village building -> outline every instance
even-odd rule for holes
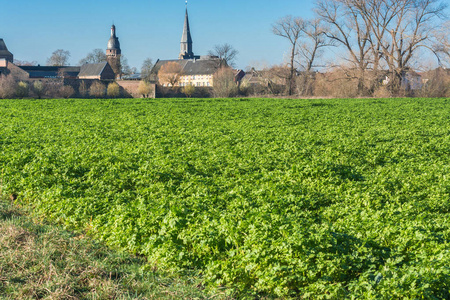
[[[101,80],[114,80],[116,76],[115,73],[112,68],[108,62],[102,62],[104,63],[92,64],[86,64],[80,67],[80,70],[78,74],[78,79],[82,79]]]
[[[178,63],[180,66],[179,79],[176,85],[181,87],[189,85],[192,85],[196,87],[213,87],[214,83],[214,75],[221,66],[223,66],[223,61],[214,56],[203,56],[195,55],[193,49],[193,42],[190,29],[188,13],[187,7],[186,7],[183,31],[180,46],[180,51],[178,59],[160,60],[158,59],[152,70],[152,74],[154,74],[155,81],[158,81],[161,86],[169,86],[170,84],[161,81],[157,79],[157,75],[163,66],[168,63]]]
[[[8,49],[3,39],[0,38],[0,60],[5,60],[9,62],[13,63],[14,58],[13,55]],[[5,64],[4,62],[3,64]]]

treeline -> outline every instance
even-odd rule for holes
[[[260,70],[251,70],[241,82],[236,94],[243,96],[267,96],[271,97],[276,96],[321,97],[343,98],[356,97],[450,97],[450,70],[439,68],[419,74],[413,71],[406,73],[402,83],[400,87],[394,90],[392,86],[387,71],[384,76],[371,72],[366,72],[363,83],[364,87],[371,86],[361,91],[360,87],[361,81],[354,69],[341,67],[325,72],[300,72],[295,74],[290,86],[289,71],[288,67],[276,66]]]
[[[450,24],[445,14],[447,6],[446,2],[435,0],[317,0],[315,8],[315,18],[308,20],[291,16],[287,16],[278,20],[272,27],[274,33],[289,42],[290,48],[289,54],[284,65],[262,70],[261,75],[267,82],[268,92],[313,96],[395,96],[423,94],[428,95],[448,95],[448,74],[438,70],[424,74],[415,73],[421,69],[432,70],[431,64],[444,68],[450,66],[450,48],[449,38]],[[326,62],[324,58],[333,56],[333,62]],[[440,76],[445,74],[444,78],[435,78]]]

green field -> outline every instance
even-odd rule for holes
[[[450,296],[450,99],[367,99],[345,100],[203,99],[136,100],[0,100],[0,168],[3,194],[17,194],[19,203],[34,209],[37,215],[76,231],[85,232],[111,246],[148,257],[149,267],[181,272],[194,272],[202,278],[207,291],[227,289],[239,298],[275,297],[288,298],[334,299],[353,298],[376,299],[408,298],[444,299]]]

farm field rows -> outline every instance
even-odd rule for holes
[[[195,270],[202,276],[207,289],[227,288],[239,298],[267,297],[329,299],[358,298],[370,299],[417,298],[450,298],[450,99],[362,99],[320,100],[256,99],[70,100],[0,100],[0,168],[3,193],[17,194],[19,203],[35,209],[36,213],[71,230],[84,231],[114,247],[146,256],[150,266],[183,272]]]

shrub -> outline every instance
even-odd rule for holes
[[[59,89],[59,93],[60,97],[64,98],[68,98],[74,95],[75,92],[73,87],[69,85],[64,85]]]
[[[149,97],[149,95],[153,93],[154,89],[152,85],[149,83],[145,81],[141,81],[139,84],[138,91],[138,93],[144,97],[145,98]]]
[[[109,84],[107,88],[107,96],[112,98],[116,98],[120,96],[120,86],[115,82],[113,82]]]
[[[89,90],[90,95],[93,97],[99,98],[103,98],[105,95],[105,85],[98,81],[95,81],[91,86]]]
[[[82,80],[79,86],[79,95],[82,97],[88,97],[89,95],[89,88],[88,88],[86,83],[83,79],[83,82]]]
[[[16,89],[16,96],[20,98],[23,98],[28,96],[29,92],[29,88],[28,83],[24,82],[25,81],[20,81],[17,86]]]
[[[43,82],[41,81],[35,81],[33,84],[33,91],[36,96],[37,96],[40,100],[45,91],[45,86]]]
[[[15,96],[16,88],[17,83],[16,82],[13,77],[1,75],[0,78],[0,98],[6,99],[7,98],[11,98]]]
[[[182,90],[182,91],[186,96],[190,98],[194,94],[195,90],[195,87],[191,84],[187,84],[189,85],[184,86]]]
[[[60,91],[63,85],[64,84],[60,81],[62,80],[55,79],[46,82],[45,95],[48,97],[52,98],[56,98],[60,97]]]

